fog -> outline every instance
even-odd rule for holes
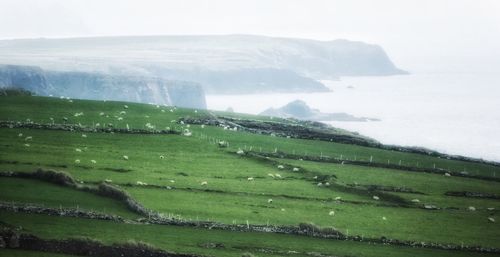
[[[449,153],[500,160],[500,107],[495,100],[500,98],[500,1],[492,0],[382,0],[378,1],[364,0],[337,1],[329,0],[257,0],[253,1],[231,0],[194,0],[172,1],[148,0],[135,1],[131,0],[0,0],[0,39],[88,37],[128,35],[213,35],[244,34],[324,40],[345,39],[380,45],[397,67],[410,72],[411,76],[364,78],[343,78],[336,82],[324,82],[334,91],[320,94],[244,95],[211,95],[207,97],[208,108],[225,110],[228,106],[239,112],[258,113],[268,107],[277,107],[295,99],[301,99],[311,106],[326,112],[340,111],[360,116],[380,118],[380,122],[357,123],[347,122],[334,122],[335,126],[358,131],[385,143],[411,145],[421,145]],[[162,57],[151,50],[137,53],[149,53],[151,59]],[[4,54],[10,57],[24,53]],[[345,89],[352,84],[355,89]],[[45,57],[39,52],[34,55]],[[67,57],[74,57],[70,51]]]
[[[0,0],[0,38],[67,37],[124,35],[193,34],[250,34],[330,40],[340,38],[363,41],[382,45],[396,64],[409,71],[438,69],[457,70],[468,70],[485,63],[480,69],[498,69],[499,65],[500,47],[500,2],[493,0],[410,0],[406,1],[392,0],[371,1],[367,0],[342,1],[320,0],[305,1],[293,0],[258,0],[254,1],[232,0],[190,0],[176,1],[144,0],[140,1],[128,0]]]

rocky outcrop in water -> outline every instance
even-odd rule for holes
[[[311,108],[303,101],[299,100],[295,100],[279,108],[271,108],[267,109],[258,115],[277,117],[282,118],[293,118],[302,120],[321,121],[377,121],[377,119],[362,117],[356,117],[352,115],[345,113],[323,113],[316,109]]]

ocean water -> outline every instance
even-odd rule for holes
[[[333,91],[325,93],[264,94],[242,95],[207,95],[208,109],[224,110],[231,106],[235,112],[257,114],[270,107],[279,107],[297,99],[303,100],[310,106],[324,112],[344,112],[357,116],[377,118],[382,121],[366,122],[326,122],[333,126],[357,132],[375,139],[383,143],[410,146],[421,146],[447,153],[500,161],[500,73],[420,73],[405,75],[378,77],[345,77],[338,81],[321,81]]]

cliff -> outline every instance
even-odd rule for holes
[[[8,65],[0,65],[0,87],[15,87],[25,89],[33,92],[39,95],[49,95],[64,96],[74,98],[104,100],[112,100],[136,102],[162,104],[184,107],[205,109],[206,105],[204,92],[200,85],[196,83],[183,81],[169,80],[160,78],[140,76],[123,76],[84,72],[73,72],[45,71],[37,67]]]
[[[321,92],[329,90],[317,80],[336,79],[342,76],[389,75],[406,73],[396,67],[380,46],[361,42],[342,40],[324,41],[290,38],[282,38],[248,35],[222,35],[194,36],[146,36],[45,39],[0,40],[0,60],[5,63],[41,66],[43,69],[103,73],[113,75],[153,76],[173,80],[187,80],[200,83],[208,93],[225,94],[280,92]]]

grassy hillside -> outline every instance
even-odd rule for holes
[[[44,240],[61,242],[74,238],[93,238],[103,247],[134,240],[150,244],[154,250],[209,256],[241,256],[245,253],[261,256],[458,256],[500,256],[500,228],[498,211],[500,207],[500,166],[491,163],[443,158],[421,154],[321,140],[312,140],[261,133],[239,125],[238,120],[267,126],[318,131],[335,139],[339,136],[361,140],[371,140],[349,132],[300,121],[132,103],[76,100],[28,96],[2,96],[0,100],[0,225],[5,233],[29,234]],[[36,255],[36,248],[23,250],[0,250],[0,256]],[[67,173],[63,180],[57,172],[40,175],[40,169]],[[45,255],[75,254],[58,249]]]

